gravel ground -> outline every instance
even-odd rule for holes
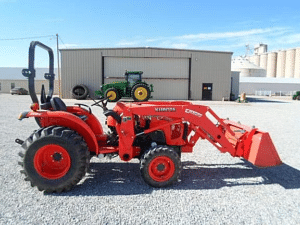
[[[264,131],[269,132],[284,164],[276,168],[258,169],[239,158],[233,158],[228,154],[222,154],[207,141],[199,141],[191,154],[183,154],[182,159],[183,169],[180,182],[169,188],[157,189],[147,186],[140,177],[138,160],[123,162],[117,158],[110,160],[93,158],[90,167],[90,171],[82,181],[69,192],[58,194],[44,194],[31,186],[18,171],[22,168],[18,165],[20,146],[13,141],[17,138],[25,140],[37,126],[33,119],[17,120],[18,114],[29,109],[31,101],[29,96],[12,96],[8,94],[0,94],[0,123],[1,127],[0,140],[0,180],[1,184],[0,201],[0,224],[299,224],[300,214],[300,158],[299,149],[300,143],[299,132],[300,123],[299,119],[300,101],[292,101],[285,98],[248,98],[252,101],[247,104],[240,104],[233,102],[194,102],[208,105],[222,118],[229,118],[247,125],[254,125]],[[104,117],[101,109],[93,107],[93,111],[104,123]],[[67,105],[72,105],[78,101],[72,100],[65,100]],[[83,103],[90,105],[92,101],[83,101]],[[115,105],[110,103],[109,108]]]

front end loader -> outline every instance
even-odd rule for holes
[[[80,104],[73,106],[67,106],[60,98],[52,97],[53,91],[53,54],[51,49],[39,42],[32,42],[29,51],[29,68],[22,71],[28,79],[30,95],[32,99],[31,111],[27,111],[20,114],[19,119],[34,117],[40,128],[35,131],[24,141],[16,139],[17,143],[22,145],[23,150],[19,154],[21,158],[20,164],[26,180],[30,182],[32,186],[37,186],[40,191],[53,192],[68,191],[82,179],[87,171],[91,156],[118,156],[125,162],[137,157],[140,161],[140,168],[141,176],[148,185],[155,187],[166,187],[177,181],[181,171],[181,153],[191,153],[196,143],[200,139],[207,140],[222,153],[228,152],[234,157],[242,157],[258,167],[267,167],[276,166],[282,163],[274,145],[268,133],[228,120],[219,118],[209,107],[182,101],[118,102],[112,110],[107,108],[108,97],[96,101],[92,106],[98,106],[102,108],[104,114],[107,118],[106,123],[111,132],[105,133],[100,122],[92,112],[90,106]],[[50,83],[48,97],[42,90],[41,102],[38,101],[34,88],[34,51],[36,45],[49,51],[50,63],[49,73],[44,76]]]

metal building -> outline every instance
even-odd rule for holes
[[[10,90],[15,87],[20,87],[24,88],[28,91],[28,79],[26,78],[22,75],[22,71],[23,67],[0,67],[0,93],[10,93]],[[48,80],[45,80],[44,75],[44,74],[49,72],[49,68],[35,68],[36,72],[35,83],[35,89],[37,94],[40,94],[42,85],[46,86],[45,87],[46,93],[48,93],[48,86],[49,88]],[[57,68],[54,68],[55,78],[54,90],[54,94],[57,95],[59,94],[59,85],[57,73],[58,72]]]
[[[94,91],[99,89],[101,84],[120,80],[124,80],[124,75],[125,70],[136,70],[143,71],[143,79],[148,83],[154,85],[153,99],[170,100],[220,100],[230,97],[231,83],[231,52],[222,52],[172,49],[154,48],[105,48],[101,49],[61,49],[62,66],[61,70],[62,98],[71,98],[71,91],[73,86],[77,84],[83,84],[87,85],[93,97]]]

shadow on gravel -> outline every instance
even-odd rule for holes
[[[183,162],[184,167],[181,177],[183,181],[176,189],[216,189],[224,187],[229,187],[243,185],[251,185],[274,184],[278,184],[287,189],[300,189],[300,171],[296,169],[285,164],[276,167],[270,168],[263,168],[261,169],[254,166],[250,163],[244,160],[243,159],[244,163],[230,164],[214,164],[216,165],[208,164],[197,164],[194,162]]]
[[[195,162],[187,161],[182,163],[183,169],[181,175],[181,181],[168,188],[162,188],[165,190],[184,190],[217,189],[225,187],[252,185],[278,184],[287,189],[300,189],[300,171],[285,164],[272,168],[260,169],[255,167],[247,161],[235,164],[196,164]],[[51,195],[68,196],[97,196],[120,195],[132,195],[149,194],[154,190],[159,190],[146,185],[139,174],[139,163],[91,163],[90,171],[87,175],[85,180],[70,191],[65,193]]]
[[[250,103],[288,103],[288,104],[291,102],[285,101],[271,100],[259,98],[251,97],[247,97],[247,101]]]

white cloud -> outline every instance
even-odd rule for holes
[[[283,42],[287,44],[299,44],[300,42],[300,35],[299,33],[297,34],[292,34],[284,36],[278,39],[278,41],[282,43]]]
[[[246,37],[256,35],[264,34],[281,31],[281,32],[285,30],[285,28],[267,28],[263,29],[255,29],[243,31],[231,32],[211,33],[206,33],[194,34],[179,36],[172,38],[174,39],[190,41],[194,41],[213,40],[220,39],[233,38]]]
[[[140,37],[136,37],[132,40],[123,40],[116,44],[118,46],[131,47],[142,46],[159,47],[168,48],[191,49],[211,50],[218,51],[226,51],[233,52],[238,55],[246,54],[246,43],[252,47],[259,43],[264,43],[269,46],[269,50],[274,49],[284,49],[294,47],[300,44],[300,34],[295,33],[295,29],[288,27],[268,27],[266,28],[261,28],[237,31],[217,32],[208,33],[188,34],[179,36],[146,38]]]

